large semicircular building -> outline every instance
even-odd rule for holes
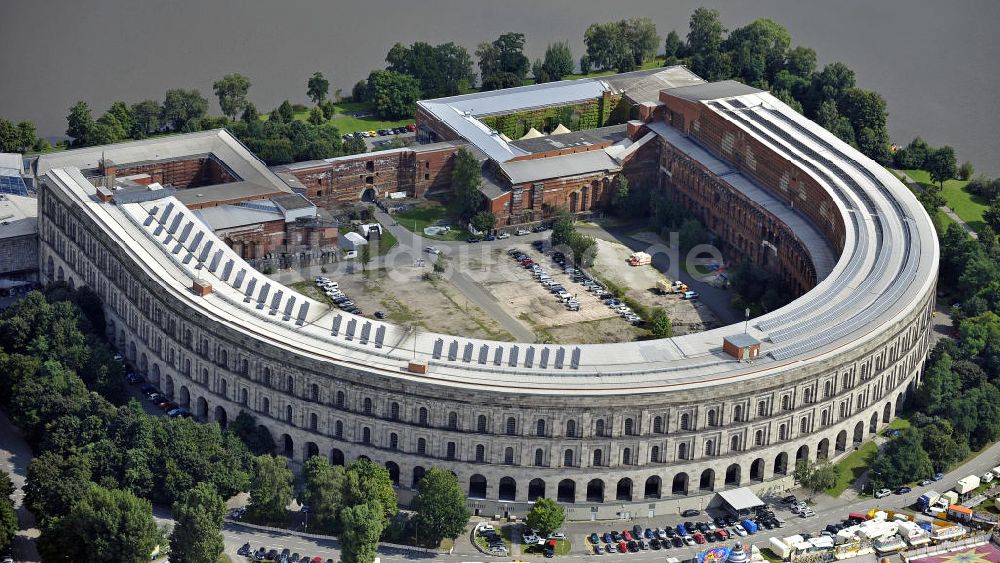
[[[44,278],[92,287],[105,301],[109,335],[159,388],[207,420],[230,420],[245,409],[273,434],[280,450],[297,462],[316,454],[340,464],[364,456],[385,465],[402,490],[412,488],[431,465],[452,470],[467,489],[470,506],[484,514],[525,514],[529,502],[543,496],[559,499],[573,520],[671,512],[705,504],[705,496],[732,486],[783,487],[798,460],[830,459],[853,449],[887,425],[918,382],[930,344],[939,248],[932,224],[917,200],[893,175],[770,94],[732,82],[704,83],[686,71],[691,80],[662,85],[633,110],[624,138],[588,151],[568,144],[539,156],[490,128],[472,106],[500,112],[546,100],[557,103],[561,86],[545,85],[420,102],[417,122],[438,141],[459,140],[477,148],[495,175],[490,206],[509,224],[517,215],[519,201],[543,198],[553,178],[577,191],[572,205],[592,209],[600,205],[609,177],[630,167],[706,224],[733,254],[778,273],[799,296],[785,307],[740,324],[664,340],[594,345],[511,343],[407,331],[395,325],[332,310],[255,271],[194,214],[178,189],[109,189],[78,167],[43,160],[44,185],[39,198],[40,267]],[[231,177],[258,184],[274,175],[223,130],[179,137],[191,154],[210,154]],[[154,161],[150,146],[139,143],[132,160]],[[614,82],[585,81],[605,99]],[[602,172],[604,180],[579,180],[579,167]]]

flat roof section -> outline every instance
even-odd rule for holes
[[[6,194],[0,196],[0,239],[3,239],[36,234],[38,230],[37,215],[37,199],[33,197]]]
[[[621,124],[594,129],[575,131],[568,133],[556,135],[548,135],[540,138],[511,141],[512,145],[530,153],[538,153],[559,150],[576,147],[584,147],[604,143],[614,143],[626,138],[626,124]]]
[[[669,91],[668,95],[691,101],[714,100],[759,93],[763,91],[733,80],[724,80],[726,81],[713,82],[675,88]]]
[[[136,163],[186,159],[202,155],[212,154],[232,171],[242,182],[259,186],[268,193],[290,193],[291,189],[260,160],[224,128],[198,132],[161,136],[135,141],[70,150],[40,155],[35,164],[35,176],[40,177],[50,170],[71,167],[85,170],[98,168],[104,158],[120,166],[127,166]]]
[[[287,189],[277,189],[271,186],[244,181],[237,181],[224,184],[177,190],[175,197],[187,206],[194,206],[217,205],[223,203],[227,203],[274,197],[287,193]]]

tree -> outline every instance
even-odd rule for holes
[[[484,210],[477,213],[471,219],[472,226],[478,231],[489,233],[496,226],[496,218],[493,213]]]
[[[160,118],[161,108],[160,104],[155,100],[146,100],[132,105],[131,110],[133,118],[131,136],[136,139],[140,139],[145,137],[160,130],[161,126]]]
[[[315,104],[320,105],[325,101],[329,90],[329,82],[321,72],[316,72],[307,80],[307,95]]]
[[[94,121],[89,107],[87,103],[83,101],[78,101],[70,110],[68,117],[67,115],[68,126],[66,134],[73,139],[73,145],[82,145],[85,141],[94,125]]]
[[[675,61],[681,57],[683,50],[685,46],[683,41],[675,30],[671,30],[665,38],[664,47],[664,54],[668,62],[669,61]]]
[[[690,18],[687,38],[688,48],[693,55],[704,55],[720,48],[726,29],[721,23],[720,12],[716,9],[700,7],[695,9]]]
[[[969,161],[964,161],[958,168],[957,175],[960,180],[968,180],[974,175],[975,171],[973,164]]]
[[[221,79],[214,82],[213,87],[215,93],[218,98],[222,113],[231,119],[235,119],[238,114],[244,109],[247,103],[247,96],[251,83],[248,77],[238,73],[235,73],[226,75]]]
[[[815,495],[824,490],[831,487],[836,483],[838,476],[838,469],[827,461],[823,461],[818,463],[813,463],[807,460],[803,460],[796,463],[794,474],[794,478]]]
[[[530,62],[523,52],[525,40],[524,34],[509,32],[501,35],[491,43],[482,43],[478,46],[476,54],[479,59],[481,86],[482,90],[494,90],[512,87],[520,86],[525,78],[530,66]]]
[[[368,82],[365,80],[361,80],[356,83],[352,89],[352,101],[358,103],[368,102],[371,99],[368,91]]]
[[[180,89],[171,89],[166,92],[165,99],[162,106],[161,121],[176,131],[183,129],[188,123],[202,118],[207,114],[208,106],[208,100],[203,97],[197,89],[188,90]]]
[[[367,271],[367,265],[371,262],[372,258],[371,246],[370,244],[366,244],[361,247],[359,255],[359,260],[361,264],[363,273]]]
[[[265,427],[258,425],[255,417],[245,411],[241,411],[228,425],[227,432],[237,437],[254,455],[272,454],[275,450],[275,444],[270,432]]]
[[[815,50],[805,47],[798,46],[789,50],[787,54],[785,67],[792,75],[803,78],[809,78],[815,72],[817,59]]]
[[[332,534],[337,531],[338,513],[343,503],[343,491],[346,481],[346,474],[344,468],[340,466],[332,466],[324,456],[313,456],[305,462],[301,476],[302,488],[299,499],[302,504],[309,506],[310,526],[315,532]]]
[[[931,477],[934,473],[934,468],[929,456],[922,446],[920,432],[915,428],[911,427],[902,430],[899,436],[891,440],[879,450],[869,467],[869,474],[877,474],[878,482],[889,488],[894,488],[913,481]]]
[[[565,517],[565,510],[563,506],[555,502],[550,498],[544,497],[536,500],[526,517],[526,523],[530,528],[539,530],[546,536],[558,530],[563,524]]]
[[[424,97],[431,98],[455,95],[474,84],[475,77],[471,56],[465,48],[450,42],[434,46],[424,42],[417,42],[408,47],[398,43],[392,47],[386,57],[388,65],[387,70],[409,75],[418,80]]]
[[[541,66],[543,71],[547,74],[550,81],[557,81],[573,73],[574,61],[569,43],[564,41],[553,43],[548,45],[545,52],[544,61]]]
[[[452,186],[461,219],[470,219],[480,208],[484,197],[479,190],[482,182],[481,173],[481,166],[471,152],[463,148],[456,153],[452,181]]]
[[[344,508],[341,512],[342,533],[340,537],[341,541],[341,558],[344,563],[373,563],[376,556],[379,539],[387,523],[382,516],[383,509],[376,499],[372,501]]]
[[[421,95],[419,82],[411,76],[392,71],[378,70],[369,74],[367,90],[377,115],[384,119],[401,119],[412,117],[414,113],[415,104]]]
[[[467,506],[465,496],[457,479],[450,471],[432,467],[420,481],[418,493],[412,502],[411,507],[417,514],[417,524],[428,545],[438,545],[443,537],[454,538],[463,532],[471,514]]]
[[[954,464],[968,457],[970,450],[968,444],[963,440],[956,440],[954,426],[949,420],[939,419],[934,422],[920,428],[920,433],[923,447],[931,460],[935,471],[944,471]]]
[[[592,68],[592,64],[589,55],[583,55],[580,59],[580,71],[581,75],[586,75],[590,74]]]
[[[668,338],[672,336],[672,323],[665,309],[658,307],[652,310],[652,314],[649,320],[649,327],[652,335],[656,338]]]
[[[957,167],[955,155],[953,148],[949,146],[943,146],[932,152],[928,155],[926,166],[932,181],[938,183],[943,190],[943,183],[955,177],[957,171]]]
[[[249,521],[266,525],[273,524],[284,524],[288,519],[287,507],[293,497],[292,490],[292,475],[285,458],[268,455],[261,455],[254,458],[254,471],[250,485],[250,502],[247,508],[246,516]]]
[[[773,80],[775,75],[785,66],[787,52],[791,42],[790,35],[785,27],[770,19],[757,19],[744,27],[734,29],[723,43],[722,48],[731,53],[732,71],[736,77],[749,84],[765,87]]]
[[[259,113],[256,107],[252,102],[248,102],[239,120],[245,123],[256,123],[259,119]]]
[[[701,222],[694,218],[690,218],[683,221],[679,230],[678,237],[678,241],[680,248],[683,252],[687,252],[696,246],[707,242],[709,235],[707,229],[703,226]]]
[[[153,518],[151,504],[126,491],[101,487],[91,483],[66,516],[44,528],[38,542],[39,551],[44,560],[62,560],[69,554],[74,554],[74,560],[99,562],[112,561],[131,563],[146,562],[159,541],[160,535]]]
[[[10,546],[19,528],[18,518],[11,498],[15,489],[8,473],[0,470],[0,553],[6,553],[7,548]]]
[[[552,81],[543,66],[543,63],[541,59],[536,59],[532,64],[532,75],[536,84],[546,83]]]
[[[170,537],[170,560],[182,563],[215,563],[224,549],[224,543],[221,530],[225,514],[225,503],[212,486],[206,483],[199,483],[192,489],[184,493],[173,506],[172,516],[176,522]]]
[[[807,115],[814,115],[817,109],[824,101],[831,100],[839,104],[845,92],[855,86],[855,73],[843,63],[835,62],[825,66],[821,72],[813,75],[812,83],[804,105],[807,111]]]
[[[913,169],[924,169],[929,152],[932,150],[926,142],[919,137],[915,137],[905,148],[897,150],[894,156],[894,163],[897,168],[906,170]]]
[[[392,481],[386,468],[367,459],[362,458],[354,462],[347,468],[344,489],[344,505],[359,505],[369,502],[375,502],[383,511],[384,525],[388,525],[388,519],[398,513],[397,498]]]
[[[983,213],[983,220],[996,232],[1000,232],[1000,196],[991,201],[989,208]]]
[[[38,141],[35,125],[28,121],[21,121],[16,125],[17,137],[16,150],[11,152],[22,152],[34,146]]]
[[[317,125],[322,125],[325,120],[323,112],[321,108],[315,105],[310,111],[307,120],[310,124]]]

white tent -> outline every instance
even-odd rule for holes
[[[747,487],[742,487],[736,489],[719,492],[718,495],[729,509],[738,514],[744,514],[755,508],[766,505],[766,504]]]
[[[571,130],[560,123],[550,134],[553,135],[557,135],[564,134],[572,132]]]
[[[544,134],[540,132],[536,129],[533,126],[525,135],[520,138],[520,140],[531,139],[539,138],[544,136]]]
[[[501,135],[499,135],[502,140],[509,143],[511,140],[509,137],[502,133],[499,134]]]

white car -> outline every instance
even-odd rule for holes
[[[515,233],[516,236],[522,236],[530,234],[530,231],[526,229],[520,228]]]
[[[737,535],[743,537],[747,536],[747,533],[745,529],[739,524],[737,524],[733,526],[733,527]]]
[[[884,498],[890,496],[892,492],[888,489],[886,488],[882,488],[884,489],[880,489],[875,495],[875,498],[878,499]]]
[[[522,543],[528,545],[533,545],[537,544],[540,538],[537,536],[530,534],[526,534],[522,536]]]
[[[548,539],[562,540],[566,537],[564,533],[558,532],[556,532],[549,535]]]
[[[433,246],[428,246],[423,250],[427,253],[431,254],[436,255],[440,254],[440,250],[437,247]]]
[[[811,509],[808,508],[804,510],[799,514],[801,518],[808,518],[816,516],[816,513]]]
[[[510,238],[510,234],[507,232],[502,232],[497,235],[497,239],[500,240]]]

